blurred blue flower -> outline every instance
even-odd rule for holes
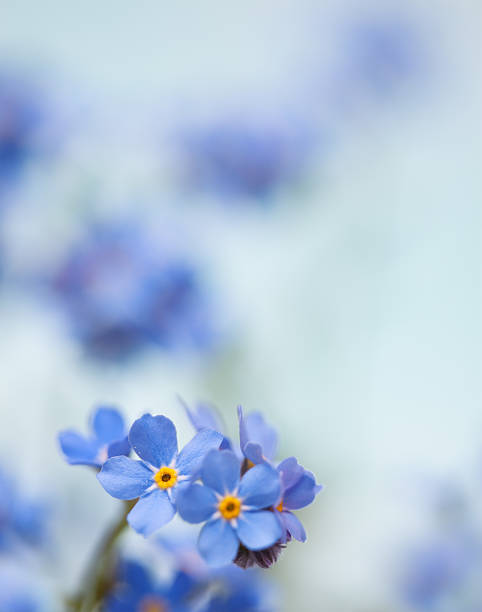
[[[268,120],[250,120],[247,116],[223,121],[197,128],[192,128],[183,141],[187,177],[187,181],[196,189],[214,193],[232,199],[247,198],[264,201],[278,189],[299,177],[306,160],[310,146],[308,137],[304,131],[294,129],[295,121],[277,124]]]
[[[123,417],[117,409],[112,407],[100,406],[93,412],[90,423],[92,435],[87,437],[73,430],[67,430],[60,432],[58,437],[61,449],[68,463],[72,465],[88,465],[99,467],[109,458],[120,455],[128,455],[131,450]]]
[[[74,248],[55,276],[52,287],[67,312],[75,335],[80,339],[88,354],[108,360],[121,360],[132,355],[145,346],[157,345],[167,349],[182,348],[204,349],[212,345],[213,337],[212,322],[206,294],[202,291],[195,268],[185,258],[159,251],[142,231],[129,225],[96,226],[84,240]]]
[[[183,572],[177,572],[168,584],[158,584],[144,566],[134,561],[122,561],[119,565],[115,586],[107,598],[103,608],[104,612],[189,612],[194,610],[193,601],[190,597],[194,597],[193,591],[197,584],[194,578]]]
[[[48,532],[48,507],[43,501],[26,496],[19,490],[16,482],[4,471],[0,469],[0,549],[6,549],[10,550],[20,543],[24,543],[34,546],[40,546],[45,543]]]
[[[209,429],[203,429],[178,453],[177,435],[175,427],[171,420],[163,416],[154,416],[146,414],[132,424],[129,434],[130,444],[142,461],[133,460],[122,456],[110,458],[106,461],[98,475],[98,479],[106,491],[115,498],[126,500],[140,498],[127,517],[129,524],[139,533],[148,536],[171,520],[176,512],[176,497],[180,485],[188,483],[191,478],[196,477],[207,452],[220,446],[223,437],[218,433]]]
[[[314,475],[301,466],[294,457],[290,457],[279,464],[277,469],[280,474],[281,482],[281,494],[276,506],[276,511],[282,524],[284,533],[283,532],[282,542],[288,542],[292,537],[302,542],[306,541],[306,534],[303,526],[299,520],[291,511],[301,509],[312,503],[315,497],[322,489],[322,485],[317,485]]]
[[[260,580],[259,570],[250,570],[246,571],[233,565],[221,569],[211,574],[212,585],[211,596],[205,612],[274,612],[275,608],[273,600],[274,590],[266,580]]]
[[[361,94],[383,97],[390,96],[397,92],[400,87],[417,76],[422,68],[423,58],[422,47],[415,27],[407,21],[396,17],[383,19],[376,17],[355,22],[347,29],[342,42],[344,51],[344,68],[340,71],[346,80],[347,95],[351,97]]]
[[[241,450],[244,456],[255,465],[267,461],[273,461],[276,455],[278,444],[278,435],[275,429],[266,423],[261,413],[257,412],[251,413],[245,417],[241,406],[238,407],[239,433]]]
[[[241,462],[232,451],[210,451],[204,459],[201,470],[203,485],[195,484],[181,490],[178,495],[178,510],[181,517],[188,522],[197,523],[208,521],[201,530],[198,542],[199,552],[210,566],[221,566],[233,562],[237,556],[240,543],[249,550],[259,551],[268,548],[282,537],[282,529],[278,517],[268,509],[278,500],[280,492],[280,480],[278,472],[268,464],[259,465],[252,468],[240,479]]]
[[[445,612],[445,610],[465,612],[476,612],[482,609],[482,591],[480,587],[480,577],[482,570],[482,548],[480,540],[476,533],[462,529],[450,529],[427,541],[413,548],[403,564],[405,569],[400,580],[400,587],[403,600],[416,610],[431,612]]]
[[[45,117],[45,112],[39,93],[31,84],[17,76],[11,71],[3,69],[0,73],[0,206],[5,187],[15,180],[27,162],[36,152],[38,145],[37,139],[39,127]]]

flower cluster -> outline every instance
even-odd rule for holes
[[[305,529],[293,512],[310,504],[321,489],[312,473],[305,470],[293,456],[276,465],[277,433],[258,412],[245,416],[238,408],[240,441],[239,448],[224,435],[222,424],[214,409],[201,404],[194,410],[186,409],[198,433],[179,452],[176,427],[166,416],[145,414],[133,423],[126,439],[123,419],[115,409],[102,407],[95,412],[92,419],[93,436],[87,439],[72,431],[62,432],[59,439],[68,463],[100,466],[97,477],[104,489],[113,497],[132,502],[126,519],[133,529],[144,536],[150,536],[173,519],[176,513],[188,523],[204,523],[199,535],[198,550],[205,561],[212,567],[225,566],[233,562],[243,568],[255,565],[268,568],[277,558],[281,550],[292,539],[306,541]],[[128,457],[131,448],[139,459]]]

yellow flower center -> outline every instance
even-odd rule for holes
[[[283,510],[283,502],[282,499],[276,508],[279,512],[282,512]]]
[[[149,596],[142,600],[138,608],[139,612],[167,612],[168,610],[167,606],[163,601],[156,597],[151,597]]]
[[[160,468],[158,472],[154,475],[154,479],[157,484],[159,488],[164,489],[171,488],[176,484],[178,476],[176,470],[172,468],[164,466]]]
[[[221,500],[218,507],[221,514],[226,520],[230,520],[238,517],[241,511],[241,501],[236,497],[231,496],[227,496]]]

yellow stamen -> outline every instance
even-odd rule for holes
[[[230,520],[238,517],[241,511],[241,501],[236,497],[231,496],[227,496],[221,500],[218,507],[221,514],[226,520]]]
[[[178,478],[176,470],[172,468],[164,466],[160,468],[158,472],[155,474],[154,479],[157,484],[161,489],[165,489],[173,487],[176,483]]]
[[[283,501],[280,501],[280,502],[276,508],[279,512],[282,512],[283,510]]]
[[[156,597],[147,597],[141,601],[139,608],[139,612],[167,612],[168,609],[166,605],[163,601]]]

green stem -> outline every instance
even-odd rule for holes
[[[83,582],[83,586],[78,595],[70,599],[67,603],[68,607],[73,612],[91,612],[96,609],[96,606],[102,601],[112,585],[113,575],[117,558],[116,551],[118,540],[127,526],[127,515],[135,504],[137,500],[133,500],[124,502],[124,510],[119,519],[104,536],[95,551],[90,563],[88,572]]]

